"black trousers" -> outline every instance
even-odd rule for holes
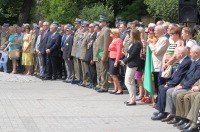
[[[97,75],[96,68],[96,64],[91,65],[90,62],[87,61],[86,63],[87,65],[87,69],[89,77],[90,83],[92,85],[96,86],[97,84]]]
[[[168,89],[172,88],[174,87],[164,87],[164,85],[160,85],[159,87],[159,91],[157,99],[156,108],[159,112],[164,113],[165,112],[166,100],[166,93]]]
[[[46,69],[47,67],[46,72],[47,72],[46,77],[49,78],[57,78],[57,63],[58,57],[57,56],[47,55],[47,60],[46,58],[47,64],[47,65]]]
[[[83,77],[82,68],[81,61],[82,60],[78,59],[79,69],[80,80],[82,83],[83,79]]]

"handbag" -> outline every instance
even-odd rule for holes
[[[9,58],[19,58],[20,57],[20,53],[19,49],[14,49],[16,50],[10,50],[9,53]]]
[[[172,74],[172,70],[173,66],[171,65],[169,65],[165,70],[164,72],[163,70],[161,77],[166,78],[170,78]]]

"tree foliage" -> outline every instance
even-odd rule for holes
[[[147,6],[147,10],[149,14],[155,18],[158,18],[163,19],[167,21],[174,22],[178,22],[178,0],[144,0],[144,2]],[[200,5],[200,0],[198,0],[198,5]]]
[[[95,20],[98,20],[99,19],[99,15],[102,15],[107,17],[109,21],[113,21],[114,19],[114,12],[112,7],[105,6],[101,3],[96,3],[98,4],[94,4],[93,6],[85,6],[81,11],[79,17],[83,19],[84,20],[91,21],[91,22]]]
[[[130,5],[127,5],[126,9],[127,7],[127,9],[119,14],[118,15],[120,16],[126,21],[141,20],[141,17],[147,15],[147,11],[145,9],[148,7],[144,4],[144,0],[137,0],[133,1]],[[143,9],[145,10],[142,10]]]

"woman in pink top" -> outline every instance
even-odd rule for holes
[[[120,37],[120,33],[119,29],[115,28],[113,29],[111,29],[110,37],[113,39],[110,45],[109,46],[108,50],[109,52],[109,73],[113,80],[114,86],[114,90],[110,92],[110,94],[114,94],[116,95],[123,94],[123,93],[118,77],[119,73],[119,69],[118,60],[120,60],[122,57],[122,47],[123,43]]]

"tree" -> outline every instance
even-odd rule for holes
[[[34,0],[1,0],[0,3],[0,22],[1,24],[5,22],[7,22],[11,24],[16,23],[20,24],[21,25],[22,23],[26,23],[30,22],[30,10],[32,9]]]
[[[163,19],[167,21],[174,22],[178,22],[178,0],[144,0],[144,2],[147,6],[147,10],[149,14],[153,16],[154,18],[158,18]],[[200,0],[197,0],[197,4],[200,5]],[[198,5],[197,7],[199,7]]]
[[[79,17],[83,19],[84,20],[91,21],[91,22],[95,20],[98,20],[99,19],[99,15],[102,15],[108,18],[108,20],[112,21],[114,18],[114,13],[112,7],[105,6],[101,3],[96,3],[98,4],[94,4],[93,6],[85,6],[80,13]]]
[[[126,10],[118,14],[118,16],[121,16],[123,20],[127,21],[140,20],[141,20],[141,17],[146,15],[148,14],[146,10],[145,9],[148,7],[144,4],[144,0],[136,0],[134,1],[129,5],[126,6]],[[143,8],[144,10],[142,10]]]
[[[42,12],[44,19],[45,19],[51,22],[56,21],[58,21],[60,23],[72,23],[74,20],[77,15],[78,17],[78,14],[77,14],[80,10],[79,11],[76,5],[76,3],[75,3],[71,0],[43,0],[42,3]]]

